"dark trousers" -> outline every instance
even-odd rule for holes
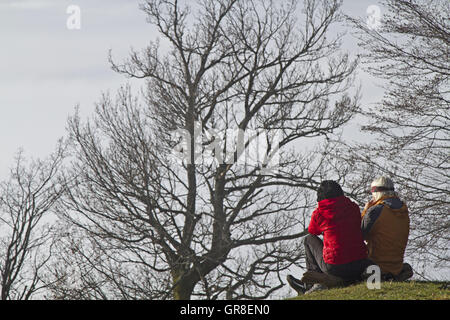
[[[323,242],[319,237],[309,234],[305,239],[306,267],[308,271],[315,271],[330,274],[342,278],[347,281],[351,281],[360,280],[362,274],[367,267],[372,264],[370,260],[366,259],[353,261],[345,264],[335,265],[324,262],[323,255]]]

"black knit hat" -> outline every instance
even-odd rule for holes
[[[324,180],[320,185],[317,191],[317,202],[321,201],[325,199],[334,198],[344,195],[343,191],[341,187],[337,182],[330,180]]]

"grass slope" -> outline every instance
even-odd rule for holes
[[[441,282],[430,282],[408,281],[406,282],[381,282],[381,289],[375,289],[369,290],[366,285],[366,283],[362,283],[342,288],[337,288],[315,292],[306,295],[302,295],[288,300],[450,300],[450,290],[446,284]]]

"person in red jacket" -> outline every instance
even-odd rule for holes
[[[360,279],[361,275],[368,266],[372,264],[367,258],[367,249],[364,242],[361,227],[361,216],[359,206],[344,195],[342,188],[336,181],[327,180],[322,182],[318,189],[317,194],[318,207],[313,212],[308,229],[309,235],[305,237],[305,241],[306,267],[307,271],[315,271],[330,274],[341,278],[345,281],[349,282]],[[288,274],[288,283],[299,293],[305,293],[309,288],[300,280],[299,280]],[[312,292],[318,289],[324,289],[324,286],[317,285],[312,288]],[[323,234],[323,241],[317,236]]]

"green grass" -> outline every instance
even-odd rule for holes
[[[440,282],[430,282],[409,281],[405,282],[381,282],[381,289],[375,289],[369,290],[366,285],[366,283],[362,283],[342,288],[337,288],[314,292],[306,295],[302,295],[288,300],[450,300],[450,289],[444,287],[444,283]]]

